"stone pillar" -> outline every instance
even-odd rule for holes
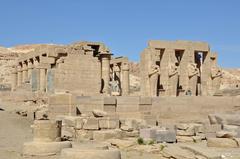
[[[39,84],[40,78],[39,80],[40,74],[39,76],[40,72],[38,65],[39,67],[39,62],[36,57],[35,59],[34,57],[33,62],[34,71],[36,76],[36,77],[31,80],[35,80],[33,81],[31,81],[32,88],[35,84],[36,86],[36,90],[35,91],[40,89]]]
[[[129,84],[130,86],[129,79],[129,64],[127,63],[123,63],[121,67],[123,68],[121,68],[122,72],[122,95],[125,96],[129,95]]]
[[[103,86],[102,89],[103,87],[102,91],[104,95],[105,94],[109,95],[110,93],[109,87],[110,77],[110,62],[111,54],[108,52],[104,52],[100,53],[100,56],[102,64],[102,81]]]
[[[46,90],[46,73],[47,69],[42,67],[40,67],[39,70],[40,74],[39,79],[39,89],[41,92],[45,92]]]
[[[12,73],[11,82],[12,82],[11,85],[11,91],[15,91],[17,86],[17,71],[16,67],[12,68],[14,69]]]
[[[25,61],[22,63],[22,83],[25,83],[27,80],[27,65]]]
[[[17,66],[17,86],[20,87],[22,83],[22,68],[20,64]]]
[[[31,83],[32,69],[33,71],[33,64],[31,60],[29,58],[28,63],[27,67],[28,65],[27,70],[28,68],[27,75],[27,81],[28,79]]]

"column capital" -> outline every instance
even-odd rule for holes
[[[112,55],[114,55],[107,51],[103,51],[105,52],[100,52],[99,55],[101,59],[106,58],[110,60],[111,56]]]
[[[129,63],[124,63],[121,65],[121,69],[124,71],[129,71],[130,67],[129,69]]]

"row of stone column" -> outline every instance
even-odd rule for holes
[[[47,68],[43,66],[40,65],[38,60],[34,58],[32,62],[29,58],[29,60],[22,62],[19,63],[14,69],[12,73],[12,91],[15,91],[17,87],[20,87],[25,83],[29,81],[30,84],[32,84],[32,73],[34,69],[36,70],[36,74],[40,75],[39,76],[38,84],[38,89],[43,92],[46,91],[46,76]]]
[[[110,77],[110,64],[111,54],[107,53],[100,53],[102,64],[101,71],[102,69],[101,75],[102,73],[102,78],[104,82],[103,93],[109,95],[110,93],[109,87]],[[122,88],[122,95],[128,95],[129,93],[129,68],[128,64],[124,64],[123,66],[122,64],[122,84],[121,82]]]
[[[16,90],[17,87],[21,87],[22,85],[28,81],[32,84],[32,74],[34,69],[35,73],[36,74],[37,74],[36,78],[38,78],[37,81],[37,86],[39,87],[36,89],[42,92],[45,92],[47,88],[47,77],[46,77],[48,66],[45,65],[40,63],[37,58],[33,58],[35,59],[25,61],[23,62],[19,62],[19,63],[12,73],[12,91]],[[102,79],[104,82],[104,86],[102,92],[107,95],[111,94],[110,93],[109,87],[110,77],[110,66],[111,54],[108,52],[102,52],[101,54],[100,52],[101,66],[101,75]],[[128,95],[129,93],[129,68],[128,64],[124,64],[123,66],[122,64],[122,95]]]

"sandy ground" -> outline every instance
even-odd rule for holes
[[[33,140],[32,139],[32,131],[30,127],[31,123],[26,117],[22,117],[18,115],[13,112],[14,108],[13,106],[7,106],[3,104],[0,104],[0,159],[20,159],[21,157],[22,146],[24,142]]]

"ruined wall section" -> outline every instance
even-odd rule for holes
[[[93,57],[89,55],[73,54],[68,54],[68,56],[64,59],[64,63],[59,64],[55,71],[55,84],[54,82],[55,87],[55,91],[67,90],[71,90],[71,93],[75,93],[81,95],[99,95],[99,94],[101,87],[101,74],[101,70],[98,68],[101,68],[100,63],[97,57]]]

